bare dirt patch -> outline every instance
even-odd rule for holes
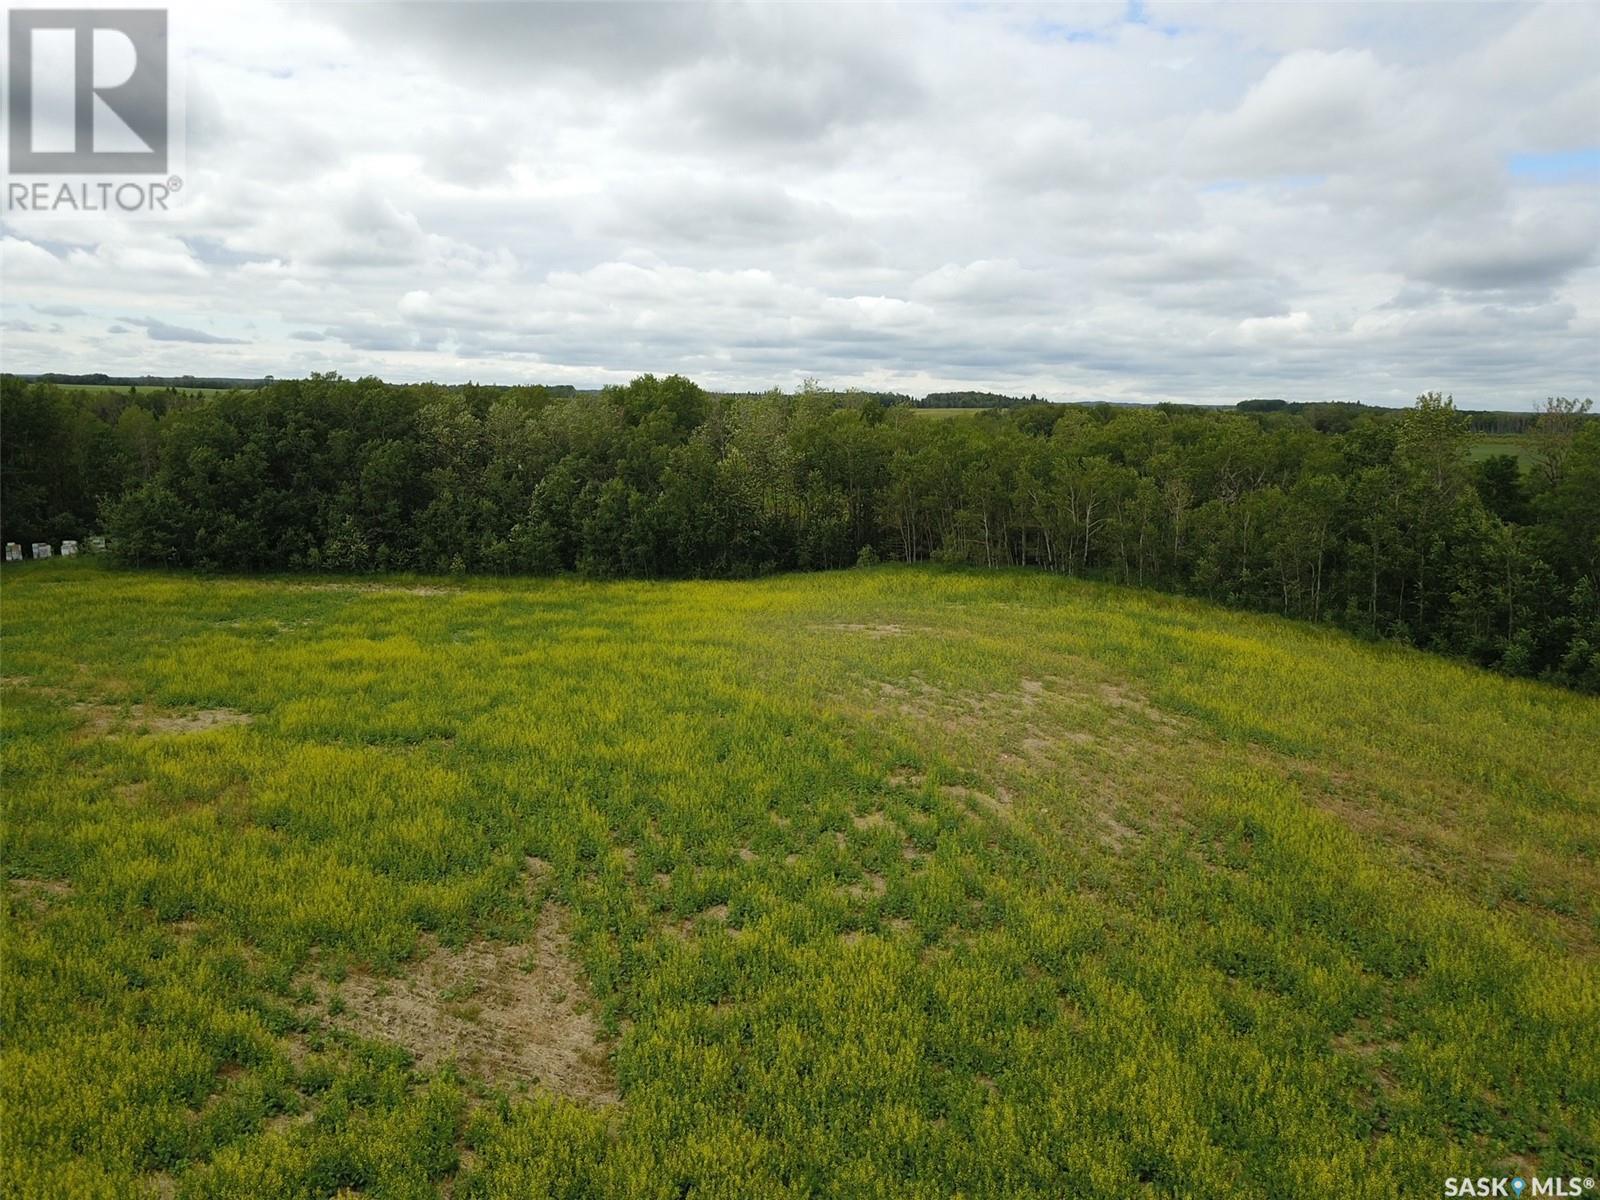
[[[337,986],[317,985],[328,1022],[362,1036],[397,1043],[409,1051],[422,1071],[453,1061],[464,1071],[501,1085],[526,1083],[599,1105],[618,1101],[615,1079],[587,989],[572,956],[562,911],[546,904],[531,941],[524,944],[477,942],[455,949],[440,947],[396,978],[353,974]]]
[[[811,626],[815,629],[862,634],[873,639],[878,639],[902,636],[911,633],[924,631],[916,627],[890,623],[871,624],[867,623],[834,623]]]
[[[179,734],[201,732],[215,728],[248,724],[254,719],[248,714],[230,709],[205,709],[190,714],[166,716],[146,715],[142,723],[155,732]]]
[[[997,787],[994,794],[961,785],[944,785],[939,788],[940,793],[946,797],[966,804],[971,807],[980,807],[996,812],[1004,812],[1010,810],[1012,798],[1010,792],[1005,787]]]
[[[203,732],[214,729],[249,724],[254,719],[250,714],[227,708],[202,709],[191,713],[169,713],[139,704],[127,707],[81,702],[73,705],[73,710],[84,716],[86,733],[101,735],[115,735],[127,732],[142,732],[179,735]]]
[[[1106,682],[1098,685],[1096,692],[1100,699],[1111,708],[1135,714],[1156,725],[1169,730],[1176,730],[1180,725],[1179,721],[1156,706],[1145,696],[1126,686]]]
[[[14,876],[11,880],[12,885],[25,892],[62,897],[72,893],[74,887],[69,881],[54,879],[40,879]]]
[[[8,882],[18,895],[36,910],[43,910],[73,894],[74,888],[72,884],[64,880],[15,877]]]
[[[881,874],[874,872],[868,872],[862,881],[848,885],[844,890],[851,898],[858,900],[864,900],[870,897],[881,897],[887,892],[887,878]]]
[[[1108,811],[1101,809],[1096,813],[1103,827],[1100,837],[1101,842],[1109,848],[1115,850],[1120,850],[1140,837],[1138,831],[1119,820]]]

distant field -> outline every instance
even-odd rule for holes
[[[1372,1197],[1441,1195],[1447,1175],[1593,1176],[1600,1144],[1600,705],[1591,699],[1288,622],[1040,574],[889,567],[731,583],[190,578],[68,561],[5,567],[3,726],[5,904],[0,973],[5,1192],[25,1197],[955,1197]]]
[[[1498,435],[1475,435],[1469,448],[1469,458],[1475,462],[1497,455],[1510,455],[1517,458],[1521,467],[1525,472],[1533,465],[1535,452],[1533,440],[1529,435]]]
[[[969,407],[943,408],[913,407],[912,411],[918,415],[931,419],[944,419],[975,415],[982,412],[991,411],[987,408]]]
[[[102,393],[127,393],[130,389],[130,385],[90,384],[72,383],[58,383],[53,385],[66,390]],[[229,390],[221,388],[181,387],[176,389],[180,394],[195,396],[218,393]],[[156,385],[134,385],[132,390],[148,392],[168,392],[167,387]]]

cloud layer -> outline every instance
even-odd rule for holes
[[[170,220],[12,216],[0,228],[5,369],[288,375],[323,369],[391,378],[599,383],[676,370],[717,388],[789,386],[804,378],[909,391],[972,386],[1074,399],[1229,401],[1259,395],[1397,403],[1436,386],[1474,407],[1527,407],[1551,392],[1592,394],[1600,368],[1599,8],[1587,6],[1150,5],[1058,8],[614,5],[383,5],[174,8],[188,91],[184,208]]]

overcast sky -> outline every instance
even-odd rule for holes
[[[1171,5],[1153,2],[1069,7],[473,5],[172,7],[187,89],[185,208],[170,220],[9,216],[0,227],[5,369],[288,376],[319,370],[407,379],[596,384],[677,371],[715,388],[792,387],[803,379],[911,392],[968,387],[1077,399],[1231,402],[1254,395],[1399,404],[1437,387],[1468,407],[1530,407],[1548,394],[1600,393],[1600,4]]]

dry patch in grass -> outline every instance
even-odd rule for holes
[[[278,586],[278,590],[295,591],[399,594],[418,596],[442,596],[459,594],[460,589],[442,587],[430,585],[416,585],[410,586],[373,583],[297,583]]]
[[[84,717],[86,733],[98,735],[115,735],[127,732],[141,732],[165,734],[188,734],[250,723],[254,719],[250,714],[227,708],[205,709],[190,713],[168,713],[139,704],[127,707],[81,702],[73,705],[73,709]]]
[[[1101,843],[1114,850],[1120,850],[1140,837],[1138,831],[1119,820],[1107,809],[1102,808],[1095,813],[1104,827],[1100,837]]]
[[[1399,1082],[1390,1064],[1392,1057],[1403,1048],[1403,1043],[1395,1039],[1380,1036],[1362,1023],[1357,1026],[1333,1038],[1332,1047],[1336,1052],[1356,1059],[1369,1074],[1374,1093],[1393,1094]]]
[[[64,880],[15,877],[9,880],[11,886],[21,898],[35,909],[41,911],[49,907],[54,903],[72,895],[74,888],[72,884]]]
[[[317,985],[329,1023],[362,1036],[397,1043],[410,1052],[425,1072],[447,1062],[498,1085],[529,1083],[590,1103],[605,1104],[618,1100],[615,1080],[587,989],[573,960],[561,910],[546,904],[531,942],[519,945],[476,942],[457,949],[440,947],[394,979],[354,974],[336,987]],[[342,1005],[329,1004],[336,994]]]
[[[854,900],[863,900],[873,897],[882,897],[887,891],[887,878],[881,874],[874,872],[868,872],[862,881],[848,885],[842,890]]]
[[[974,808],[980,807],[995,812],[1006,812],[1011,808],[1012,796],[1008,789],[1002,786],[997,787],[994,794],[961,785],[944,785],[939,788],[940,793],[950,799],[958,801]]]
[[[876,639],[903,636],[909,633],[926,631],[919,628],[891,623],[872,624],[858,623],[831,623],[811,626],[812,629],[863,634],[869,638]]]
[[[44,894],[56,897],[63,897],[72,893],[74,887],[69,881],[53,879],[40,879],[24,877],[13,877],[10,883],[21,891],[32,894]]]
[[[904,679],[870,681],[865,687],[870,706],[877,711],[889,711],[955,734],[1012,725],[1027,725],[1033,749],[1048,750],[1064,740],[1086,745],[1099,740],[1074,720],[1089,711],[1110,734],[1121,733],[1136,725],[1146,739],[1153,730],[1168,735],[1182,731],[1185,722],[1155,706],[1145,695],[1126,685],[1103,681],[1096,682],[1055,675],[1021,680],[1016,691],[981,691],[937,687],[917,672]]]
[[[1154,808],[1171,813],[1176,781],[1188,778],[1185,765],[1196,748],[1198,727],[1188,719],[1164,712],[1132,685],[1095,678],[1048,674],[1020,679],[1015,689],[987,691],[937,686],[918,671],[902,679],[865,681],[868,709],[908,719],[932,752],[975,774],[968,784],[940,784],[938,793],[976,815],[1015,816],[1018,801],[1041,787],[1078,807],[1088,823],[1085,833],[1110,850],[1121,853],[1142,838],[1143,815]],[[927,785],[924,773],[902,766],[886,776],[887,786],[918,790]]]

